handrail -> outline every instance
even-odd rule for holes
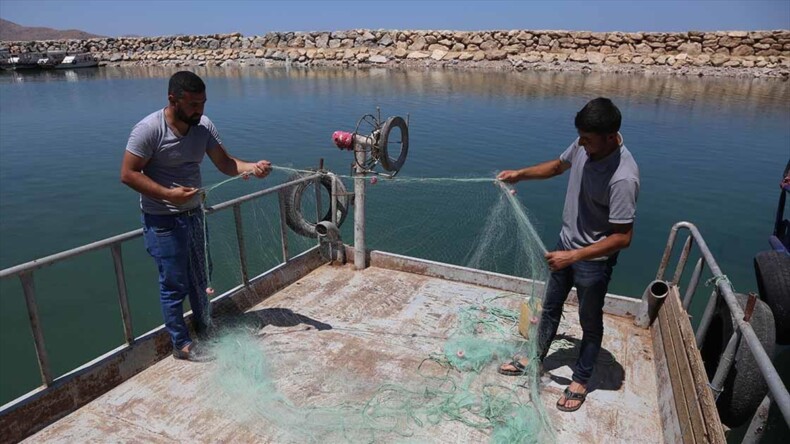
[[[0,279],[18,277],[22,285],[42,381],[43,385],[48,387],[54,382],[43,334],[43,330],[38,313],[33,275],[34,271],[97,250],[110,249],[114,265],[121,316],[123,322],[125,343],[132,344],[136,339],[133,334],[132,323],[126,288],[126,282],[121,250],[122,244],[142,236],[143,229],[131,231],[1,270]],[[204,209],[206,214],[212,214],[229,208],[233,208],[241,269],[241,285],[248,286],[250,282],[242,229],[241,204],[277,192],[297,184],[313,181],[317,183],[326,172],[321,171],[262,190],[257,191]],[[284,200],[282,194],[279,194],[280,237],[282,244],[283,263],[290,261],[287,241],[287,229]],[[316,188],[317,206],[320,210],[320,194]]]
[[[708,247],[704,239],[695,225],[686,221],[673,224],[657,274],[657,279],[663,279],[679,229],[688,229],[690,234],[685,244],[673,278],[673,283],[678,284],[687,260],[692,238],[696,244],[713,276],[716,288],[709,301],[708,308],[715,306],[715,299],[719,294],[724,299],[737,326],[735,335],[740,334],[745,341],[756,361],[759,369],[768,386],[772,400],[777,404],[786,422],[790,426],[790,396],[771,360],[748,321],[744,319],[744,313],[737,301],[731,284],[724,275]],[[692,285],[696,287],[699,281],[699,276],[695,269]],[[699,329],[707,329],[706,323],[704,318]],[[713,311],[707,308],[704,316],[709,317]],[[705,331],[698,331],[698,338],[704,337]],[[693,293],[696,288],[689,288],[687,291]]]

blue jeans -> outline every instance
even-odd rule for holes
[[[538,348],[541,360],[545,358],[557,331],[563,311],[563,307],[572,286],[576,286],[579,305],[579,318],[583,333],[579,355],[573,370],[572,380],[581,384],[587,384],[592,374],[601,346],[603,331],[603,309],[605,297],[612,274],[613,268],[617,261],[617,253],[604,261],[581,261],[561,270],[552,272],[548,280],[538,332]],[[564,250],[560,244],[556,250]]]
[[[193,320],[196,332],[201,333],[207,329],[208,321],[208,299],[206,293],[207,280],[206,271],[206,261],[204,245],[203,216],[201,209],[186,212],[172,215],[152,215],[144,213],[142,217],[145,245],[148,252],[154,259],[158,268],[159,276],[160,300],[166,328],[171,337],[174,348],[181,349],[191,342],[188,328],[184,320],[183,302],[188,296],[193,313]]]

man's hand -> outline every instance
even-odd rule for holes
[[[267,176],[271,171],[271,163],[265,160],[261,160],[253,164],[251,164],[251,168],[248,172],[258,178],[263,178]],[[246,179],[249,176],[245,176]]]
[[[519,175],[519,171],[515,170],[504,170],[497,175],[497,180],[507,183],[517,183],[520,179]]]
[[[577,261],[575,251],[554,251],[552,252],[546,252],[545,257],[551,271],[558,271],[563,269],[571,265]]]
[[[195,188],[179,186],[174,188],[169,189],[166,200],[174,204],[179,205],[185,204],[191,200],[196,193],[198,193],[199,189]]]

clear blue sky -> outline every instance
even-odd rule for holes
[[[136,1],[0,0],[0,17],[25,26],[42,26],[60,29],[78,29],[102,35],[114,36],[131,34],[144,35],[198,34],[240,32],[246,35],[259,35],[271,31],[341,30],[359,28],[386,29],[441,29],[464,30],[500,29],[555,29],[601,31],[658,31],[790,29],[790,0],[690,1],[663,0],[659,1],[626,0],[618,1],[523,1],[519,2],[449,1],[431,1],[415,2],[394,0],[285,2],[200,0],[184,1]]]

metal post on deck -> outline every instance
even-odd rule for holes
[[[128,345],[134,342],[132,323],[128,301],[127,288],[125,281],[125,274],[123,264],[121,242],[111,245],[111,251],[115,270],[119,301],[123,324],[125,340]]]
[[[658,315],[660,309],[667,297],[669,288],[668,284],[665,281],[657,280],[650,283],[645,290],[642,300],[643,300],[640,312],[635,322],[639,327],[648,328],[652,325]]]
[[[715,373],[710,385],[712,391],[715,399],[717,400],[722,391],[723,384],[734,363],[734,358],[740,345],[741,331],[739,327],[730,338],[728,343],[720,359]],[[757,297],[754,293],[750,293],[747,305],[744,310],[744,316],[743,320],[747,323],[749,322],[753,312]]]
[[[769,414],[771,403],[770,394],[766,396],[758,407],[754,415],[747,431],[741,443],[742,444],[758,444],[761,442],[765,429]]]
[[[695,338],[696,344],[698,349],[701,349],[703,343],[714,314],[718,298],[718,289],[715,287],[710,296],[696,333]]]
[[[283,193],[278,193],[279,204],[280,222],[280,231],[282,251],[283,259],[283,263],[287,263],[289,258],[288,257],[287,226],[286,223],[285,197]]]
[[[698,286],[700,277],[703,269],[704,262],[702,258],[699,258],[693,272],[683,300],[683,307],[687,312],[690,305],[691,300]]]
[[[691,233],[687,238],[682,249],[680,258],[676,267],[672,282],[674,285],[678,285],[680,281],[686,265],[690,252],[693,243]]]
[[[246,257],[246,251],[243,234],[243,227],[240,204],[235,204],[233,208],[234,217],[238,247],[240,262],[241,276],[244,287],[249,286],[249,278]]]
[[[35,348],[39,364],[42,381],[45,386],[50,386],[53,380],[47,352],[46,351],[44,339],[37,307],[33,277],[31,272],[21,272],[19,277],[22,284],[29,317],[30,325],[33,335]]]
[[[366,180],[364,168],[367,158],[367,152],[360,142],[355,145],[355,159],[356,161],[354,179],[355,198],[354,221],[354,246],[355,250],[354,259],[355,270],[362,270],[366,268],[365,221],[365,194]]]
[[[321,182],[322,176],[316,177],[314,186],[315,188],[316,210],[316,225],[322,221],[322,205],[321,186]],[[322,171],[324,166],[324,160],[322,157],[319,161],[319,171]],[[317,235],[317,242],[320,246],[321,241]]]

